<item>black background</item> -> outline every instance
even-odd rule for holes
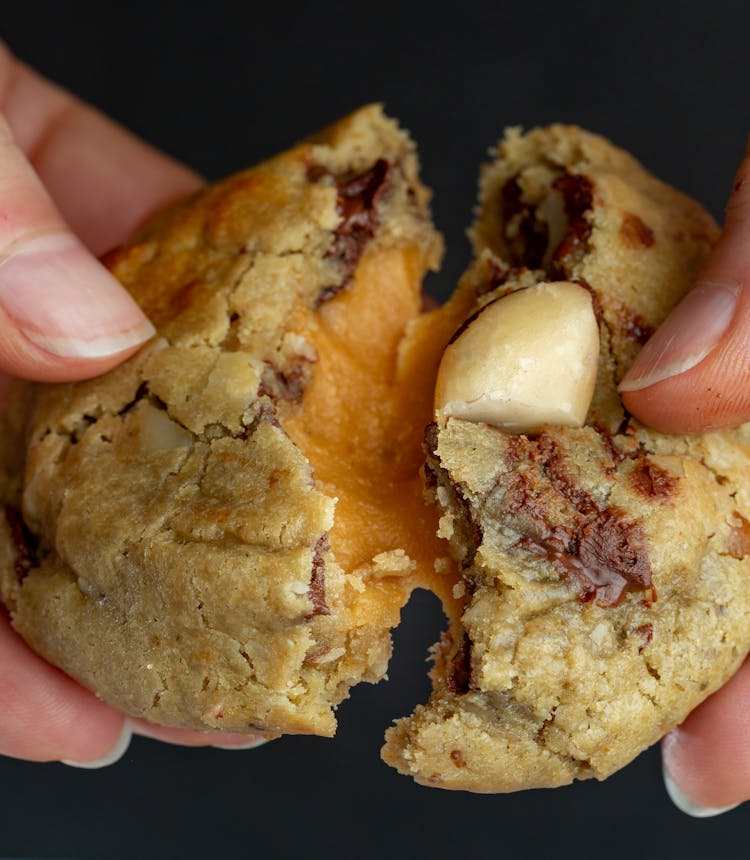
[[[434,293],[445,296],[469,258],[464,231],[471,217],[478,164],[505,126],[570,121],[598,130],[632,151],[655,172],[700,199],[719,218],[748,130],[748,2],[509,2],[436,4],[386,2],[229,4],[213,3],[2,3],[1,34],[22,58],[212,179],[254,162],[367,101],[384,101],[420,143],[425,179],[435,189],[434,212],[449,249],[444,271],[429,282]],[[340,857],[704,858],[746,856],[750,809],[744,807],[717,819],[694,821],[676,811],[664,795],[656,749],[605,783],[505,796],[473,796],[418,787],[380,763],[378,753],[385,727],[427,695],[424,658],[442,623],[437,600],[418,592],[404,614],[388,684],[358,688],[339,712],[341,726],[337,739],[287,738],[252,751],[186,750],[136,738],[122,762],[104,771],[81,771],[61,766],[0,760],[0,855],[73,858]]]

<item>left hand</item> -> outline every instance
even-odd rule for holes
[[[9,374],[45,381],[77,380],[101,374],[123,361],[153,335],[153,328],[129,295],[94,257],[121,241],[153,210],[196,189],[202,183],[198,176],[21,64],[0,43],[0,391]],[[252,736],[167,729],[127,718],[32,652],[12,629],[5,613],[0,610],[0,754],[37,761],[61,760],[84,767],[103,766],[116,760],[126,749],[132,732],[181,745],[255,746],[263,740]]]

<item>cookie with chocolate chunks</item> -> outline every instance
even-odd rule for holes
[[[441,243],[429,220],[427,190],[419,183],[414,145],[376,106],[363,109],[292,150],[210,187],[160,215],[134,239],[104,260],[155,323],[159,333],[139,354],[100,379],[62,386],[17,385],[4,420],[1,485],[6,514],[0,521],[0,588],[15,628],[34,649],[114,706],[157,723],[197,729],[333,734],[333,710],[354,683],[381,679],[390,653],[390,632],[411,589],[413,562],[397,526],[392,544],[357,539],[362,514],[356,494],[368,495],[369,513],[376,524],[388,497],[373,500],[366,492],[396,434],[393,353],[408,321],[419,313],[422,275],[440,259]],[[414,504],[422,507],[417,473],[408,466]]]
[[[335,708],[354,683],[382,679],[390,653],[390,631],[414,587],[430,588],[441,598],[451,627],[434,650],[433,697],[388,732],[384,759],[424,784],[474,791],[508,791],[609,775],[670,729],[738,667],[750,646],[750,435],[746,428],[693,438],[660,435],[641,426],[624,412],[615,387],[640,346],[688,288],[717,236],[716,226],[699,206],[652,177],[632,159],[597,136],[563,126],[508,136],[482,176],[481,213],[473,231],[476,259],[446,307],[421,313],[421,281],[442,253],[410,139],[372,105],[275,158],[206,189],[161,214],[105,261],[156,324],[158,335],[135,356],[100,379],[59,386],[17,384],[12,389],[0,439],[0,591],[15,628],[34,649],[120,710],[165,725],[216,731],[333,734]],[[513,297],[537,291],[544,300],[574,295],[589,317],[591,405],[582,427],[572,420],[581,404],[527,433],[490,426],[497,404],[478,421],[432,412],[440,359]],[[558,364],[575,369],[575,349]]]
[[[605,778],[669,731],[737,669],[750,649],[750,563],[746,525],[750,517],[750,431],[748,427],[696,437],[666,436],[642,426],[624,411],[616,387],[643,341],[688,290],[718,233],[713,221],[698,205],[650,175],[632,158],[603,139],[571,127],[555,126],[522,135],[511,129],[482,175],[480,212],[472,233],[476,257],[456,294],[472,298],[469,333],[486,310],[539,283],[571,282],[588,291],[600,334],[598,364],[591,403],[583,426],[541,425],[528,434],[443,415],[426,435],[427,471],[441,526],[462,575],[454,592],[464,602],[450,632],[436,648],[432,699],[388,732],[384,760],[425,785],[484,792],[558,786],[579,778]]]

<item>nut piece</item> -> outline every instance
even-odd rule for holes
[[[146,401],[139,407],[141,439],[141,444],[144,452],[149,454],[172,450],[178,448],[188,448],[193,446],[193,439],[190,433],[169,418],[166,411],[156,408]]]
[[[599,347],[599,331],[591,295],[586,288],[570,281],[538,284],[512,293],[485,306],[444,353],[438,373],[435,394],[435,409],[437,420],[453,417],[490,424],[511,432],[534,433],[545,423],[577,427],[584,424],[596,382]]]

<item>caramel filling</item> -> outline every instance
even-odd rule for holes
[[[314,346],[319,357],[300,406],[290,406],[282,426],[311,462],[317,487],[338,499],[334,525],[328,537],[336,560],[348,574],[360,572],[365,588],[352,595],[351,624],[394,626],[398,622],[399,612],[414,587],[426,587],[437,593],[453,620],[460,610],[451,592],[458,577],[446,542],[437,537],[438,517],[436,506],[427,504],[421,468],[425,458],[422,446],[426,427],[432,420],[432,400],[437,369],[443,349],[468,309],[455,304],[421,315],[421,285],[427,263],[418,247],[367,251],[358,263],[351,286],[316,309],[299,308],[292,327]],[[374,557],[401,549],[409,560],[398,555],[392,571],[386,559],[376,576],[371,575]]]

